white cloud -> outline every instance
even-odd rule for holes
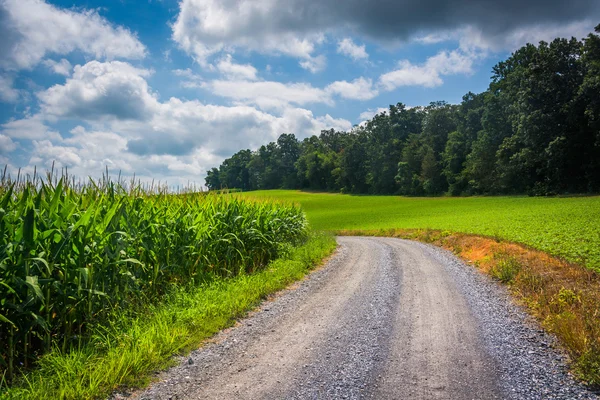
[[[202,88],[203,80],[201,76],[194,73],[191,69],[188,68],[184,70],[182,69],[177,69],[172,71],[177,77],[186,78],[181,83],[182,87],[191,89],[192,88]]]
[[[324,116],[315,117],[312,111],[299,108],[288,108],[283,113],[280,120],[277,121],[276,128],[277,136],[281,133],[294,133],[301,139],[308,136],[316,134],[325,129],[346,130],[350,129],[353,125],[345,119],[338,119],[331,117],[328,113]]]
[[[47,126],[44,121],[42,116],[38,114],[33,116],[27,116],[22,119],[11,120],[1,125],[0,133],[12,138],[18,139],[39,140],[50,139],[57,140],[61,140],[61,135]]]
[[[35,165],[49,167],[54,163],[57,168],[67,167],[70,168],[80,166],[83,160],[81,156],[77,153],[79,149],[69,146],[54,145],[50,140],[37,141],[37,140],[33,142],[33,147],[32,156],[29,162]]]
[[[458,40],[463,29],[451,31],[444,30],[438,31],[421,34],[416,34],[412,39],[412,41],[423,44],[428,45],[434,44],[441,43],[453,40]]]
[[[351,129],[350,121],[334,118],[329,115],[315,117],[310,110],[290,107],[283,110],[280,115],[269,114],[248,106],[226,106],[206,105],[196,101],[185,101],[172,98],[168,101],[160,104],[152,118],[147,121],[112,121],[103,128],[98,127],[89,131],[81,127],[74,128],[64,139],[34,140],[29,164],[50,167],[54,161],[57,167],[69,167],[70,172],[78,176],[98,176],[106,165],[112,171],[122,171],[124,176],[134,175],[147,181],[160,176],[172,183],[184,183],[198,180],[208,169],[219,164],[222,160],[243,148],[257,148],[261,145],[274,140],[283,132],[294,132],[300,139],[317,133],[324,129]]]
[[[122,58],[139,59],[145,56],[146,48],[129,29],[118,26],[114,26],[96,12],[92,10],[77,11],[59,8],[49,4],[42,0],[3,0],[0,4],[0,16],[2,16],[0,34],[4,42],[0,46],[3,56],[0,60],[0,66],[6,69],[29,69],[36,65],[48,54],[67,54],[75,50],[81,51],[98,59],[103,58],[109,59]]]
[[[175,75],[179,77],[183,77],[188,79],[199,80],[201,79],[201,77],[193,72],[190,68],[186,68],[188,69],[176,69],[172,71]]]
[[[319,128],[318,131],[329,129],[333,129],[337,131],[346,131],[352,129],[352,124],[348,121],[342,118],[335,118],[327,114],[325,116],[317,117],[314,125]],[[315,132],[315,128],[310,131]]]
[[[12,86],[14,82],[12,77],[0,75],[0,101],[11,103],[16,102],[19,98],[19,91]]]
[[[357,37],[382,45],[401,44],[412,39],[425,44],[454,40],[481,45],[480,49],[514,49],[515,44],[522,45],[529,40],[537,41],[551,35],[570,35],[573,31],[590,32],[600,10],[597,0],[578,0],[577,6],[561,1],[535,0],[526,2],[515,0],[508,2],[460,1],[450,4],[442,2],[372,1],[357,1],[340,6],[340,2],[333,0],[287,0],[283,2],[275,0],[179,0],[179,15],[172,27],[172,37],[179,47],[196,59],[201,65],[210,65],[207,58],[222,52],[232,53],[238,49],[266,54],[280,54],[296,58],[304,68],[315,72],[325,67],[316,54],[317,47],[328,37],[340,37],[338,52],[356,60],[366,60],[369,56],[364,45],[356,44]]]
[[[345,55],[355,60],[368,59],[369,55],[366,51],[366,46],[364,45],[359,46],[355,44],[351,38],[345,38],[338,42],[337,52],[341,54]]]
[[[363,112],[359,115],[359,119],[364,120],[368,120],[379,114],[383,112],[389,112],[389,108],[380,107],[382,108],[370,109],[369,109]]]
[[[106,164],[113,171],[122,170],[124,175],[136,174],[140,178],[164,177],[175,183],[200,178],[208,168],[218,165],[224,158],[243,148],[256,148],[265,143],[276,139],[281,133],[291,132],[302,138],[317,133],[323,129],[350,129],[350,121],[334,118],[328,115],[316,116],[309,110],[293,106],[287,100],[274,112],[266,112],[246,104],[227,106],[205,104],[197,100],[187,101],[175,98],[162,102],[152,93],[145,79],[151,72],[120,62],[104,62],[93,61],[83,66],[76,66],[72,76],[62,85],[56,85],[39,94],[41,108],[39,113],[19,120],[13,120],[1,126],[0,133],[6,138],[30,139],[30,165],[50,166],[55,160],[57,167],[68,166],[71,172],[79,176],[97,176]],[[247,97],[275,92],[296,99],[296,103],[318,101],[329,96],[325,91],[301,84],[286,85],[275,82],[232,81],[237,90],[249,84]],[[85,125],[60,134],[48,126],[66,119],[75,119]],[[173,73],[188,78],[195,75],[189,70],[180,70]]]
[[[7,154],[15,150],[17,147],[16,143],[13,142],[10,137],[0,134],[0,155]]]
[[[80,176],[96,176],[107,167],[111,170],[118,169],[129,175],[136,172],[132,167],[129,158],[126,153],[127,140],[118,134],[112,132],[96,131],[87,131],[83,127],[79,126],[71,131],[72,135],[59,143],[49,140],[33,141],[33,149],[30,163],[48,167],[54,163],[57,168],[63,167],[76,168],[74,172]]]
[[[384,89],[390,91],[402,86],[416,86],[433,87],[441,85],[443,82],[438,71],[430,69],[425,66],[416,66],[405,60],[398,63],[399,68],[395,70],[382,75],[379,80]]]
[[[65,118],[91,120],[101,118],[132,119],[143,119],[148,117],[156,103],[156,99],[150,92],[145,77],[149,76],[152,72],[148,70],[136,68],[125,62],[115,61],[102,63],[97,61],[92,61],[82,66],[75,66],[72,77],[68,78],[64,85],[54,85],[45,91],[38,93],[43,113],[49,116]]]
[[[72,67],[71,63],[67,60],[63,58],[58,62],[54,60],[49,59],[43,61],[43,64],[49,68],[52,71],[57,74],[68,76],[71,74]]]
[[[579,39],[585,37],[594,30],[597,21],[593,19],[584,19],[584,20],[566,23],[533,24],[515,28],[507,32],[502,31],[494,35],[484,33],[482,29],[469,25],[451,30],[442,30],[414,35],[413,41],[427,45],[452,41],[459,42],[462,50],[469,52],[490,52],[513,51],[528,43],[537,44],[541,41],[550,42],[559,36],[569,38],[573,36]]]
[[[326,65],[326,58],[323,54],[315,57],[311,57],[299,63],[301,67],[311,72],[312,73],[316,73],[325,69]]]
[[[558,37],[564,37],[569,38],[573,36],[579,39],[586,37],[589,33],[594,31],[594,28],[598,23],[597,19],[585,19],[587,20],[573,22],[565,24],[540,24],[521,27],[514,30],[505,35],[486,36],[482,32],[472,28],[465,31],[460,40],[463,47],[471,47],[485,49],[489,49],[493,51],[506,50],[513,51],[528,43],[537,44],[542,41],[550,42]]]
[[[344,81],[336,81],[327,86],[326,90],[331,93],[337,94],[344,98],[360,100],[368,100],[377,96],[378,92],[373,86],[372,80],[361,77],[350,82]]]
[[[253,80],[257,80],[257,69],[249,64],[238,64],[233,62],[231,55],[228,54],[220,60],[217,64],[217,68],[219,72],[229,79]]]
[[[443,51],[427,59],[425,63],[421,65],[413,65],[408,59],[398,62],[399,68],[380,76],[379,83],[383,89],[390,91],[402,86],[423,86],[429,88],[439,86],[443,83],[442,76],[446,75],[465,74],[469,74],[473,73],[472,66],[476,56],[457,50],[449,52]]]
[[[335,95],[345,99],[368,100],[377,96],[379,92],[373,85],[372,79],[360,77],[350,82],[346,81],[336,81],[323,88],[318,88],[306,83],[295,83],[291,82],[285,83],[274,81],[221,80],[215,80],[205,83],[203,87],[218,96],[232,100],[234,104],[245,105],[255,105],[264,110],[271,110],[280,111],[293,105],[302,106],[310,104],[324,104],[333,107]]]
[[[282,4],[275,0],[254,1],[250,0],[240,0],[232,4],[218,0],[181,0],[180,5],[180,11],[176,21],[172,27],[173,31],[172,38],[184,51],[191,55],[202,65],[207,65],[207,58],[222,51],[227,51],[237,48],[241,48],[265,54],[281,54],[300,59],[302,63],[303,68],[315,71],[322,69],[324,65],[324,58],[313,57],[315,46],[324,40],[324,34],[320,32],[312,32],[303,34],[278,26],[272,17],[273,12],[282,10]]]
[[[441,75],[470,74],[473,72],[472,66],[476,55],[472,54],[468,54],[457,50],[449,52],[443,51],[427,59],[425,66],[426,69],[434,71]]]
[[[290,104],[304,105],[320,103],[329,105],[333,105],[333,101],[328,91],[313,86],[305,83],[284,83],[272,81],[259,81],[255,82],[241,81],[216,80],[207,84],[207,88],[213,93],[219,96],[250,104],[254,104],[264,109],[280,109]]]

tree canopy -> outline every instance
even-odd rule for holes
[[[528,44],[494,67],[489,88],[481,94],[467,93],[458,106],[437,101],[425,107],[408,108],[401,102],[347,132],[326,130],[300,141],[291,133],[282,134],[276,141],[262,146],[257,151],[241,150],[207,173],[206,184],[209,189],[238,188],[245,190],[286,188],[307,189],[353,193],[420,195],[526,194],[543,195],[566,193],[600,192],[600,35],[599,24],[596,31],[583,40],[558,38],[550,43]]]

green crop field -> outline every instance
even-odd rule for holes
[[[278,257],[283,246],[297,244],[306,234],[305,216],[297,206],[253,201],[203,193],[171,194],[161,191],[146,191],[140,186],[125,187],[106,180],[102,182],[90,181],[84,185],[70,186],[68,177],[53,181],[51,177],[46,180],[13,181],[0,179],[0,342],[4,344],[0,352],[0,378],[12,379],[15,370],[26,369],[43,354],[59,347],[63,353],[81,346],[89,326],[108,324],[116,312],[128,313],[143,308],[144,304],[157,302],[177,286],[198,285],[206,281],[257,271]]]
[[[312,227],[319,230],[335,231],[340,230],[367,230],[396,228],[407,229],[426,228],[491,236],[525,244],[571,261],[581,263],[592,269],[600,270],[600,197],[569,197],[557,198],[523,197],[413,198],[393,196],[359,196],[280,190],[245,192],[244,196],[255,198],[269,198],[300,203],[305,211]]]

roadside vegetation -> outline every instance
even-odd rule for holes
[[[333,248],[332,239],[309,236],[305,216],[299,207],[275,202],[255,201],[205,193],[169,194],[165,188],[144,187],[140,184],[112,182],[108,179],[77,184],[67,176],[53,177],[50,172],[45,179],[35,177],[13,181],[4,174],[0,187],[0,340],[3,344],[0,356],[0,376],[3,389],[14,386],[2,395],[17,398],[88,398],[103,394],[139,374],[164,365],[171,355],[198,343],[225,326],[267,294],[298,278]],[[270,263],[285,255],[290,263]]]

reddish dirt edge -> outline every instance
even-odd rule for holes
[[[581,380],[596,389],[600,389],[600,273],[521,244],[494,238],[436,230],[422,229],[391,229],[387,230],[345,230],[335,231],[337,235],[394,237],[419,241],[432,244],[451,251],[466,262],[474,266],[482,272],[492,276],[499,263],[509,259],[515,261],[520,267],[518,274],[508,285],[517,302],[525,306],[528,312],[536,318],[547,331],[555,335],[570,356],[572,372]]]

